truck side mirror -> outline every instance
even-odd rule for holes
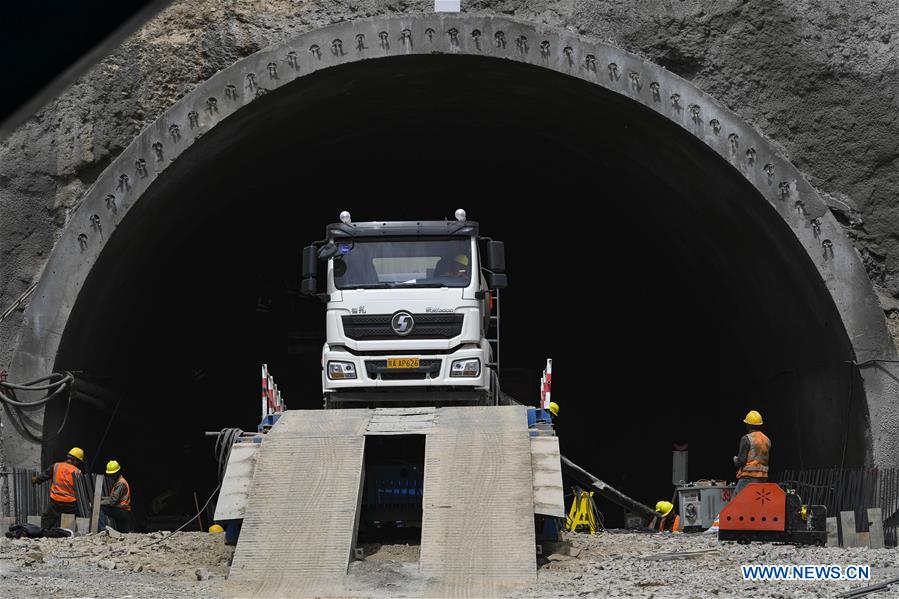
[[[318,272],[318,257],[316,248],[313,244],[304,248],[302,254],[302,278],[304,279],[317,277]]]
[[[307,278],[302,280],[300,290],[301,295],[315,295],[318,291],[318,286],[316,278]]]
[[[488,241],[486,249],[486,269],[497,273],[501,273],[505,271],[505,262],[504,243],[500,241]]]
[[[493,289],[503,289],[507,287],[507,274],[501,273],[487,272],[485,276],[488,288]]]

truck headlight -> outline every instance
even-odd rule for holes
[[[477,377],[480,373],[480,363],[479,359],[465,359],[463,360],[457,360],[452,362],[450,376],[453,377]]]
[[[328,361],[328,379],[335,380],[356,379],[357,377],[355,365],[352,362]]]

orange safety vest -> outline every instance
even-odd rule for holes
[[[120,476],[119,478],[113,486],[113,490],[120,484],[125,485],[125,492],[115,507],[117,507],[129,511],[131,510],[131,495],[130,486],[124,476]]]
[[[52,481],[50,489],[50,498],[55,501],[63,503],[72,503],[77,501],[74,478],[74,474],[80,471],[78,467],[67,462],[58,462],[53,465],[52,477]]]
[[[750,444],[746,463],[741,467],[736,476],[738,479],[747,477],[756,478],[767,478],[769,469],[768,466],[771,443],[770,439],[760,431],[754,431],[747,434]]]

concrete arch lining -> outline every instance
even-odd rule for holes
[[[612,46],[561,31],[499,17],[422,15],[417,17],[352,21],[303,34],[283,45],[263,50],[214,75],[142,132],[95,182],[55,247],[28,310],[12,366],[24,378],[34,378],[52,369],[65,326],[83,285],[110,236],[163,171],[202,136],[262,96],[290,84],[300,85],[304,76],[339,65],[387,57],[432,54],[483,56],[523,63],[587,81],[655,111],[700,140],[746,178],[788,224],[827,286],[853,347],[856,361],[895,358],[895,351],[884,325],[881,311],[860,259],[816,191],[775,147],[750,126],[694,86],[666,70]],[[35,461],[35,449],[9,447],[13,463]]]

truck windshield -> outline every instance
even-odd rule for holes
[[[449,287],[460,288],[467,287],[471,280],[471,238],[447,238],[395,238],[357,239],[350,241],[338,241],[339,254],[333,258],[334,281],[337,289],[412,287]]]

